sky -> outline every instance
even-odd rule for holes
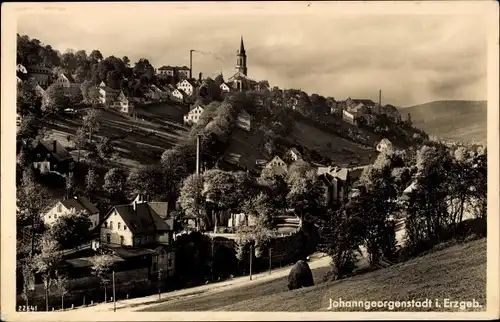
[[[77,50],[84,49],[89,53],[94,49],[99,49],[105,57],[113,55],[119,57],[128,56],[133,62],[146,57],[157,69],[163,65],[189,65],[189,49],[198,50],[193,55],[193,73],[213,77],[222,71],[226,79],[235,73],[236,55],[242,35],[247,53],[248,76],[256,80],[267,79],[272,86],[302,89],[310,94],[316,93],[342,100],[348,97],[378,100],[378,91],[382,89],[382,103],[404,107],[439,100],[485,100],[487,96],[487,57],[486,26],[483,18],[475,15],[370,14],[361,15],[354,12],[340,14],[334,10],[308,11],[306,6],[298,10],[272,10],[255,2],[245,9],[229,8],[227,3],[219,3],[219,10],[198,4],[160,3],[149,4],[123,3],[114,5],[87,4],[76,9],[35,11],[28,11],[18,17],[18,33],[28,35],[63,52],[70,48]]]

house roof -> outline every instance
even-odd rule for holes
[[[175,68],[171,66],[163,66],[158,69],[159,70],[172,70]]]
[[[68,160],[72,159],[72,157],[70,153],[56,140],[50,141],[41,140],[40,139],[39,144],[49,152],[50,152],[53,157],[59,162]],[[55,151],[54,152],[54,147],[55,147]],[[55,142],[55,146],[54,145]]]
[[[60,202],[68,209],[75,208],[76,211],[84,211],[90,214],[94,214],[99,213],[99,211],[97,207],[89,201],[86,197],[82,196],[79,197],[71,198],[64,200]]]
[[[115,210],[122,218],[133,233],[149,233],[157,231],[171,230],[173,227],[166,222],[165,221],[168,215],[168,202],[149,202],[145,203],[137,203],[135,211],[132,204],[114,206],[113,208],[106,217],[110,215]]]
[[[76,268],[90,267],[93,266],[92,262],[90,261],[91,257],[82,257],[80,258],[66,259],[65,262]],[[125,260],[120,257],[115,255],[108,255],[111,256],[114,262],[122,262]]]
[[[376,103],[369,99],[351,99],[352,102],[357,105],[360,104],[362,104],[368,106],[372,106],[376,105]]]
[[[385,144],[389,145],[393,143],[389,140],[390,139],[384,138],[378,143],[381,144]]]
[[[185,66],[181,66],[179,67],[175,67],[175,69],[180,70],[190,70],[189,67]]]
[[[67,73],[61,73],[60,76],[64,76],[69,81],[73,83],[75,82],[75,80],[71,74]]]
[[[298,155],[302,154],[294,147],[290,149],[290,151],[297,155]]]

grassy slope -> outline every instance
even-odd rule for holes
[[[97,136],[114,139],[112,144],[120,154],[120,158],[115,166],[132,167],[143,164],[151,163],[152,155],[160,155],[165,150],[175,145],[184,137],[187,132],[187,128],[181,125],[180,121],[184,112],[183,108],[179,106],[163,104],[138,109],[138,119],[134,120],[128,117],[115,112],[107,111],[103,111],[100,128]],[[73,147],[73,142],[67,140],[68,135],[73,136],[81,125],[81,119],[80,115],[59,117],[51,121],[48,125],[50,132],[50,136],[57,139],[66,147]],[[130,129],[135,131],[129,134]],[[155,135],[150,135],[152,131]]]
[[[402,114],[411,113],[412,118],[414,125],[430,134],[447,139],[466,141],[476,141],[485,143],[487,136],[487,101],[436,101],[428,103],[404,108],[400,110]]]
[[[392,267],[334,282],[321,283],[322,276],[326,273],[326,269],[313,271],[316,283],[320,283],[313,287],[292,291],[287,291],[286,284],[286,277],[263,284],[242,287],[237,289],[170,302],[146,309],[149,311],[200,311],[205,310],[228,311],[312,311],[327,310],[329,299],[358,300],[422,300],[427,298],[434,299],[471,300],[476,298],[484,307],[486,299],[486,238],[458,245],[401,263]],[[430,310],[448,310],[457,311],[457,309],[434,308]]]

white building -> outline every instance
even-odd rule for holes
[[[198,105],[192,109],[188,114],[184,115],[184,123],[187,124],[196,124],[199,120],[204,110],[204,108],[200,105]]]
[[[69,215],[74,214],[78,211],[84,212],[88,217],[91,223],[91,230],[98,226],[99,222],[99,211],[96,206],[91,203],[87,198],[83,197],[76,197],[59,201],[48,211],[43,215],[43,221],[45,225],[49,226],[55,223],[61,217]]]
[[[187,95],[191,96],[194,92],[195,88],[194,84],[190,81],[186,79],[185,79],[177,84],[177,89],[179,89],[186,93]]]

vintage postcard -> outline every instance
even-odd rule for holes
[[[499,207],[498,3],[493,1],[393,2],[254,2],[5,3],[2,7],[2,112],[1,219],[2,279],[1,318],[6,321],[111,320],[297,320],[439,318],[482,319],[499,317],[498,211]]]

